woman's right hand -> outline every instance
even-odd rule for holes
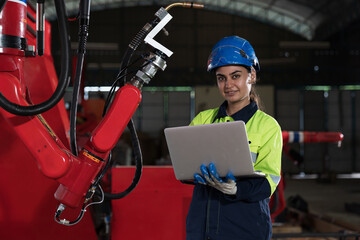
[[[228,173],[224,179],[221,178],[216,170],[215,165],[216,164],[210,163],[208,168],[204,165],[201,165],[200,168],[202,174],[196,173],[194,175],[194,182],[202,184],[211,186],[224,193],[230,195],[235,195],[237,191],[236,181],[235,178],[231,172]]]

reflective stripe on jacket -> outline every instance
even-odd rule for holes
[[[280,127],[275,119],[258,109],[257,105],[253,102],[232,116],[226,116],[226,101],[219,108],[207,110],[200,113],[194,118],[190,125],[208,124],[222,122],[241,120],[245,122],[255,170],[260,171],[266,174],[266,178],[242,178],[237,180],[237,192],[235,196],[227,195],[222,193],[211,187],[198,184],[194,186],[194,191],[192,201],[188,213],[186,227],[186,240],[219,239],[220,240],[235,239],[271,239],[271,221],[269,207],[269,198],[274,191],[280,179],[282,141],[282,136]]]

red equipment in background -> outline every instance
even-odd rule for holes
[[[193,185],[183,184],[175,178],[173,170],[171,166],[159,167],[154,167],[148,166],[143,169],[142,179],[136,189],[127,197],[119,201],[112,201],[112,211],[113,215],[111,225],[112,232],[111,235],[113,240],[117,240],[124,239],[128,240],[147,239],[155,239],[164,240],[168,239],[177,240],[181,240],[185,239],[185,225],[187,212],[191,201]],[[119,167],[112,169],[112,190],[118,192],[124,189],[129,183],[135,171],[134,167]]]
[[[320,132],[300,131],[297,132],[293,131],[283,131],[282,134],[283,139],[283,143],[286,145],[288,143],[309,143],[330,142],[338,142],[340,145],[344,137],[342,133],[338,132]]]
[[[287,155],[291,159],[292,159],[295,164],[299,163],[298,155],[296,156],[293,155],[293,151],[291,149],[288,145],[288,143],[312,143],[329,142],[338,143],[339,148],[344,137],[343,133],[337,132],[321,132],[299,131],[282,131],[283,145],[283,153]],[[271,216],[273,223],[276,217],[282,212],[283,212],[286,206],[284,195],[284,189],[285,187],[284,178],[282,177],[275,192],[272,197],[269,204],[271,212]]]

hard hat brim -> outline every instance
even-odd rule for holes
[[[256,62],[247,55],[242,49],[235,46],[229,45],[224,45],[215,49],[214,49],[209,57],[207,70],[210,71],[218,67],[229,65],[244,65],[249,67],[254,66],[255,70],[259,71],[256,68],[256,64],[258,67],[257,59],[256,57]]]

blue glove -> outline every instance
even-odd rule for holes
[[[194,174],[195,183],[198,183],[211,186],[220,191],[226,194],[233,195],[235,195],[237,191],[236,181],[235,178],[231,172],[229,172],[226,176],[224,180],[221,178],[216,170],[214,163],[210,163],[208,169],[205,165],[201,165],[200,168],[202,175],[198,173]]]

